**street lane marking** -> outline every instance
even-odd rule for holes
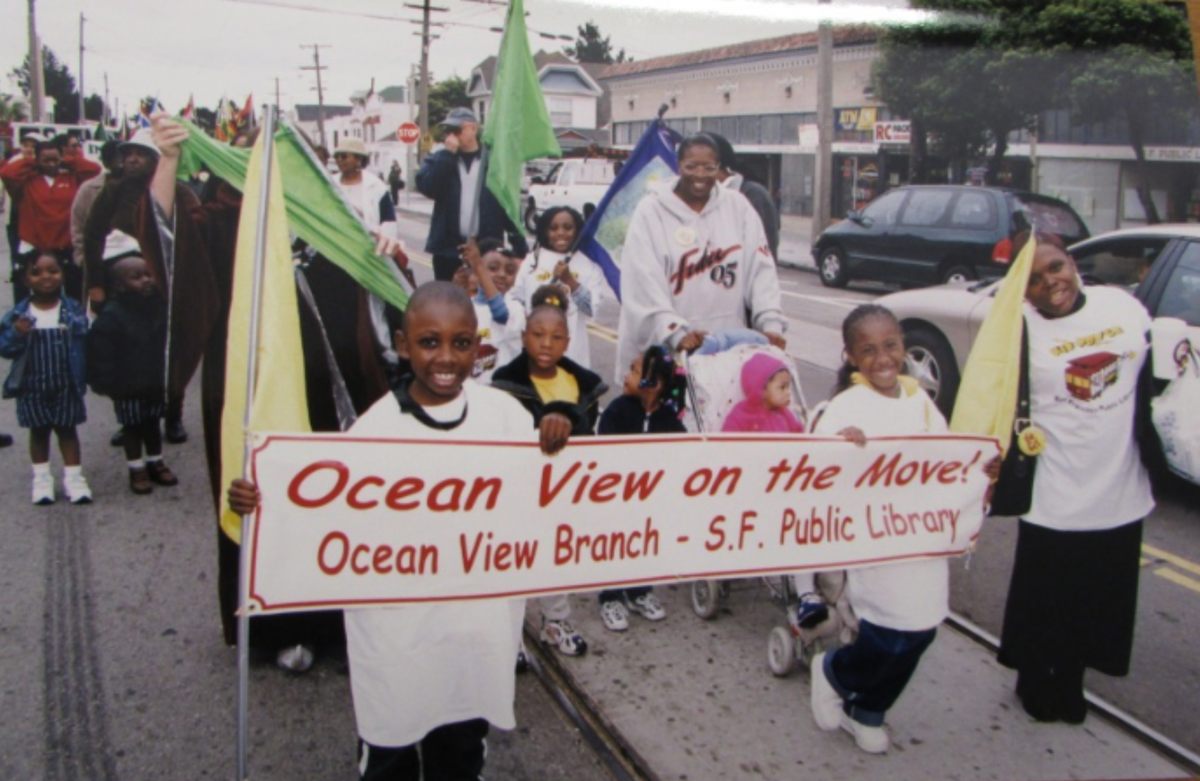
[[[1167,580],[1182,586],[1200,594],[1200,581],[1179,573],[1171,569],[1166,568],[1154,569],[1155,574]]]
[[[1183,558],[1159,549],[1153,547],[1149,545],[1143,544],[1142,549],[1145,553],[1156,558],[1169,563],[1180,569],[1190,572],[1200,576],[1200,565]]]

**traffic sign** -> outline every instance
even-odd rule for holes
[[[399,127],[396,133],[398,139],[405,144],[413,144],[420,138],[420,129],[417,124],[410,122],[404,122]]]

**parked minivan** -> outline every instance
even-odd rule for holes
[[[894,188],[858,211],[848,212],[847,219],[825,230],[811,249],[824,285],[843,288],[852,279],[883,281],[915,286],[1002,276],[1008,259],[1001,242],[1017,232],[1030,228],[1060,235],[1068,245],[1089,237],[1085,224],[1069,204],[1054,198],[1010,189],[960,185],[925,185]]]

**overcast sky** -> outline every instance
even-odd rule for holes
[[[421,12],[404,7],[404,0],[37,0],[38,35],[79,78],[79,14],[85,15],[85,92],[103,95],[106,72],[111,96],[126,110],[141,96],[156,95],[171,113],[179,111],[193,92],[198,105],[213,107],[224,93],[240,102],[252,92],[258,105],[273,98],[277,76],[282,105],[316,102],[314,74],[299,67],[312,64],[312,49],[301,44],[321,44],[322,79],[327,103],[346,103],[351,92],[368,87],[373,76],[378,88],[403,82],[420,57],[419,26],[402,20],[419,19]],[[525,0],[532,49],[558,50],[567,42],[542,39],[537,32],[574,36],[577,26],[593,20],[617,48],[641,59],[815,29],[816,0]],[[434,0],[434,5],[450,9],[433,15],[436,21],[457,23],[436,29],[431,51],[431,68],[436,79],[455,74],[466,78],[475,64],[498,49],[500,36],[486,28],[503,25],[504,6],[469,0]],[[7,74],[21,63],[27,51],[27,2],[4,0],[4,25],[0,27],[0,92],[17,91]],[[838,21],[887,21],[906,17],[904,0],[835,1],[828,9]]]

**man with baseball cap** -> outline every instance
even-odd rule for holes
[[[444,130],[443,149],[427,157],[417,176],[417,187],[421,193],[435,201],[425,250],[432,255],[435,279],[451,281],[455,271],[462,263],[460,249],[472,235],[472,221],[478,208],[478,228],[474,232],[475,239],[492,238],[503,240],[507,234],[515,255],[522,258],[529,250],[522,233],[511,221],[490,191],[478,179],[482,175],[479,123],[474,113],[468,108],[459,107],[451,110],[442,124]]]

